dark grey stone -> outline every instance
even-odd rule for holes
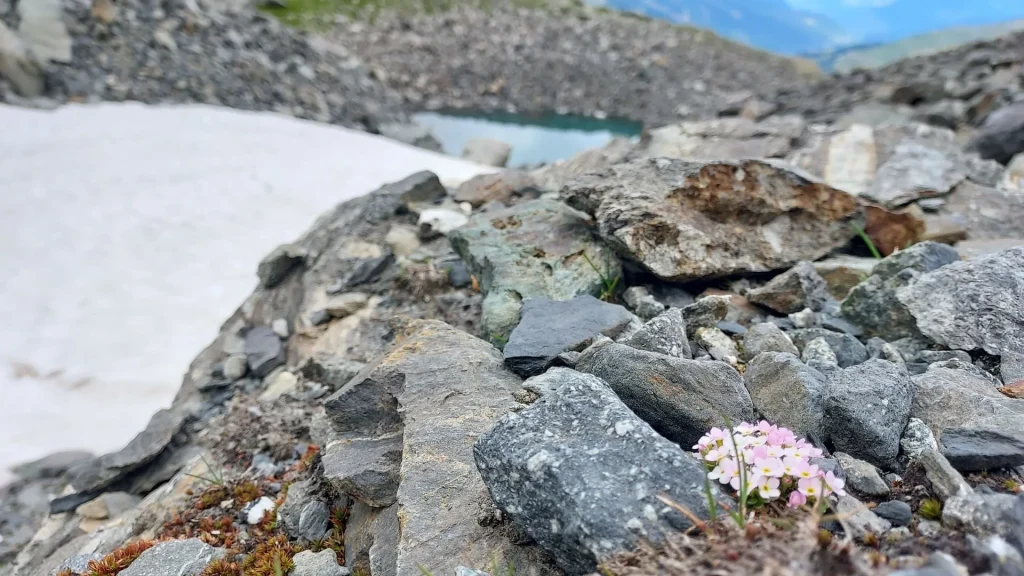
[[[277,510],[277,517],[282,526],[287,533],[294,538],[300,537],[300,524],[302,511],[307,504],[311,502],[313,497],[310,493],[309,485],[309,481],[304,480],[292,483],[289,487],[285,499],[281,505]]]
[[[440,201],[446,197],[447,191],[440,181],[437,175],[429,171],[419,171],[397,182],[387,184],[389,192],[399,194],[402,204],[408,209],[415,211],[416,205],[431,204]]]
[[[394,260],[394,254],[389,250],[380,256],[353,259],[351,263],[343,277],[326,288],[327,294],[337,294],[358,286],[376,281]]]
[[[333,391],[339,389],[346,384],[365,367],[364,363],[345,358],[343,355],[325,351],[317,351],[300,367],[300,372],[306,380],[323,384]]]
[[[699,328],[707,328],[716,327],[718,323],[724,320],[728,314],[730,297],[726,296],[706,296],[689,305],[682,308],[682,314],[687,330],[687,337],[692,339]]]
[[[447,271],[449,281],[454,288],[462,288],[470,285],[472,281],[471,275],[465,263],[461,261],[449,263],[444,266]]]
[[[298,531],[299,536],[308,541],[316,541],[322,539],[331,527],[330,522],[330,510],[324,502],[317,500],[307,503],[302,509],[300,515]]]
[[[716,327],[728,336],[742,336],[746,334],[748,330],[747,328],[737,322],[727,321],[722,321],[717,323]]]
[[[691,358],[691,351],[686,336],[686,326],[680,309],[672,308],[647,322],[642,328],[629,337],[621,341],[621,343],[634,348],[680,358]]]
[[[331,314],[325,309],[321,309],[313,312],[309,315],[308,319],[311,325],[315,326],[319,326],[328,323],[332,318]]]
[[[351,569],[376,576],[397,576],[397,551],[399,539],[398,503],[383,509],[370,507],[364,503],[355,501],[350,509],[345,531],[345,565]]]
[[[943,362],[954,359],[970,364],[972,360],[969,354],[961,350],[949,350],[945,351],[939,350],[922,350],[912,357],[910,361],[929,365],[936,362]]]
[[[273,288],[280,284],[295,268],[303,263],[307,255],[306,250],[293,244],[286,244],[276,248],[259,263],[257,273],[262,287],[268,289]]]
[[[859,364],[868,359],[868,352],[865,346],[856,338],[848,334],[836,332],[823,328],[796,329],[788,333],[795,345],[802,351],[807,344],[816,338],[823,338],[835,354],[839,366],[845,368]]]
[[[577,370],[595,375],[605,381],[626,405],[667,438],[684,446],[693,446],[710,427],[725,425],[725,417],[734,422],[750,421],[753,417],[753,406],[749,395],[738,372],[726,363],[711,361],[688,360],[640,350],[609,341],[598,343],[585,350],[575,366]]]
[[[942,453],[958,471],[982,471],[1014,467],[1024,465],[1024,438],[1019,434],[1024,430],[1022,426],[1016,430],[993,430],[962,428],[951,428],[943,429],[941,439]],[[1019,423],[1024,427],[1024,419],[1020,419]]]
[[[1003,351],[1024,353],[1024,246],[951,264],[921,276],[915,283],[898,290],[897,297],[913,316],[921,333],[932,340],[948,348],[958,350],[982,350],[996,356]]]
[[[256,376],[262,378],[278,367],[284,364],[286,359],[286,350],[279,336],[274,332],[270,326],[258,326],[251,329],[245,334],[243,350],[246,355],[249,368]]]
[[[566,301],[555,301],[545,298],[526,299],[522,307],[522,319],[512,332],[504,349],[505,363],[520,376],[527,377],[541,373],[547,368],[558,354],[567,351],[579,351],[598,335],[613,337],[623,330],[633,317],[626,309],[620,306],[603,302],[589,295],[582,295]]]
[[[508,414],[489,432],[480,437],[474,449],[477,466],[496,505],[554,557],[559,566],[572,576],[594,571],[598,562],[634,547],[643,540],[659,543],[666,534],[690,526],[689,520],[657,499],[662,494],[701,517],[707,517],[707,503],[703,491],[705,480],[703,467],[680,447],[663,438],[625,406],[606,384],[596,377],[561,368],[550,370],[563,384],[521,412]]]
[[[818,323],[821,327],[834,331],[848,334],[859,338],[864,332],[860,327],[853,324],[842,318],[831,315],[831,313],[817,313]],[[834,312],[838,313],[838,303],[830,300],[830,304],[834,304],[837,308]]]
[[[790,429],[799,436],[808,438],[819,443],[825,439],[822,430],[823,400],[827,383],[824,374],[804,364],[795,355],[778,352],[765,352],[755,357],[748,365],[743,379],[757,413],[769,421]]]
[[[71,483],[77,493],[56,499],[51,502],[51,513],[70,510],[93,498],[81,499],[85,496],[102,490],[127,477],[141,467],[154,461],[169,444],[182,427],[185,419],[178,412],[170,410],[159,410],[150,420],[145,430],[141,432],[121,450],[77,465],[68,472]]]
[[[817,272],[811,262],[801,261],[791,269],[777,276],[763,286],[749,291],[746,295],[747,301],[764,306],[783,314],[790,314],[809,308],[814,311],[821,311],[831,298],[825,281]]]
[[[988,115],[978,132],[968,145],[969,150],[977,152],[982,158],[994,160],[1003,164],[1008,164],[1017,153],[1024,151],[1024,102],[1018,102],[999,109]]]
[[[775,324],[768,322],[752,325],[744,336],[742,353],[741,358],[745,361],[749,362],[763,352],[784,352],[796,356],[801,353],[786,334]]]
[[[881,503],[876,506],[873,511],[876,515],[889,521],[894,527],[907,526],[912,519],[912,510],[908,503],[893,500]]]
[[[914,385],[904,366],[881,360],[870,360],[859,365],[829,372],[824,404],[824,430],[836,449],[885,469],[893,464],[899,451],[899,443],[910,416]]]
[[[333,441],[326,446],[322,455],[323,477],[339,491],[376,507],[387,507],[395,502],[400,478],[399,473],[402,456],[402,437],[398,433],[376,438],[364,438],[342,439]]]
[[[172,574],[179,576],[196,576],[202,572],[209,563],[224,556],[226,550],[213,547],[195,538],[184,540],[173,540],[159,543],[144,552],[127,568],[119,572],[119,576],[165,576]]]

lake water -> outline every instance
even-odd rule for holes
[[[441,143],[447,154],[460,156],[467,141],[473,138],[490,138],[505,142],[513,147],[508,166],[512,167],[551,162],[571,157],[581,151],[602,146],[615,137],[633,137],[640,134],[642,127],[640,123],[616,119],[600,119],[588,117],[564,115],[527,116],[511,114],[486,114],[475,115],[424,112],[413,115],[414,121],[430,128],[434,135]]]

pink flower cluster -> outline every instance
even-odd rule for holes
[[[822,456],[822,451],[802,439],[797,439],[792,431],[760,420],[757,424],[742,423],[733,428],[732,434],[728,429],[713,428],[693,447],[709,470],[708,478],[730,486],[738,492],[742,486],[740,470],[742,464],[746,470],[746,488],[748,495],[755,495],[765,502],[785,497],[790,507],[802,506],[811,498],[827,497],[832,494],[843,495],[845,481],[811,463],[811,459]]]

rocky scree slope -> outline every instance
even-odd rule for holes
[[[802,84],[807,78],[796,61],[766,53],[720,38],[711,32],[607,11],[580,8],[554,13],[547,9],[518,8],[499,5],[486,9],[461,8],[439,14],[383,15],[371,22],[347,21],[335,26],[329,36],[342,41],[369,66],[384,83],[400,93],[410,109],[445,109],[549,114],[553,112],[626,118],[656,127],[683,117],[712,117],[725,108],[741,106],[741,100],[752,89],[760,91]]]
[[[10,69],[0,69],[0,97],[8,103],[42,105],[66,102],[117,101],[131,100],[147,103],[204,103],[248,110],[273,111],[303,118],[377,132],[382,124],[404,121],[400,98],[375,80],[352,54],[342,46],[311,38],[249,8],[231,8],[218,3],[170,0],[160,2],[51,0],[22,0],[0,3],[0,22],[6,23],[6,39],[29,49],[30,57],[18,67],[24,73],[13,76]]]
[[[1024,497],[1020,493],[1024,455],[1024,246],[1014,211],[1021,206],[1020,192],[1004,187],[1004,167],[960,150],[951,132],[923,125],[813,130],[797,119],[733,119],[672,124],[635,145],[619,143],[534,172],[505,172],[477,177],[449,191],[431,173],[419,173],[339,206],[319,219],[301,239],[272,251],[258,266],[259,287],[190,366],[175,402],[121,451],[105,455],[61,454],[24,466],[0,499],[0,561],[12,575],[89,574],[88,562],[113,563],[122,574],[272,574],[275,561],[285,573],[394,575],[499,573],[584,574],[602,568],[615,574],[762,572],[783,549],[792,573],[807,574],[956,573],[958,563],[972,573],[1017,574],[1024,566]],[[828,454],[815,464],[845,477],[849,493],[833,503],[844,521],[823,526],[839,537],[821,540],[815,523],[726,534],[748,547],[738,554],[719,539],[684,535],[695,519],[709,518],[702,465],[688,453],[695,440],[727,416],[733,421],[766,419],[804,434]],[[1004,234],[985,243],[919,241],[927,229],[921,204],[941,195],[937,215],[962,202],[987,220],[965,223],[966,234]],[[866,258],[857,230],[876,240],[885,259]],[[909,156],[933,159],[908,172],[893,169]],[[843,153],[853,141],[872,161]],[[715,152],[717,159],[695,159],[690,148]]]

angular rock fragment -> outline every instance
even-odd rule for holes
[[[628,306],[639,316],[644,319],[648,320],[664,312],[666,306],[661,303],[643,286],[633,286],[624,291],[623,295],[623,299]]]
[[[284,346],[279,336],[268,326],[257,326],[247,332],[244,341],[244,352],[247,358],[249,368],[257,377],[261,378],[267,375],[275,369],[285,363],[286,353]]]
[[[960,171],[952,159],[939,151],[914,142],[905,142],[896,146],[890,158],[879,167],[872,185],[863,196],[888,208],[898,207],[915,200],[949,193],[951,189],[965,179],[966,175]]]
[[[842,452],[837,452],[833,455],[839,463],[845,475],[847,486],[860,493],[872,496],[885,496],[890,493],[890,489],[879,473],[878,469],[869,463],[862,461]]]
[[[729,311],[730,296],[706,296],[682,308],[682,315],[686,326],[688,338],[693,338],[699,328],[706,328],[717,327],[717,324],[725,319]]]
[[[466,225],[451,232],[449,238],[454,249],[466,263],[471,273],[477,278],[484,293],[482,330],[486,337],[501,340],[506,338],[519,321],[521,304],[526,299],[547,297],[552,300],[567,300],[583,294],[598,295],[606,288],[602,276],[610,283],[621,275],[621,267],[617,257],[594,237],[585,216],[558,202],[547,200],[535,200],[504,210],[474,215]]]
[[[819,443],[824,440],[822,426],[824,397],[827,385],[826,376],[815,369],[804,364],[794,355],[788,353],[766,352],[755,357],[748,365],[743,379],[757,413],[771,422],[790,429],[799,437],[807,438]]]
[[[882,360],[869,360],[856,366],[830,372],[824,402],[824,431],[836,449],[883,468],[893,464],[899,451],[899,443],[910,416],[914,385],[905,367]]]
[[[649,321],[638,331],[620,342],[621,343],[639,350],[644,350],[678,358],[691,358],[691,351],[686,335],[686,326],[680,309],[672,308]]]
[[[814,260],[845,244],[854,234],[851,224],[861,218],[856,200],[848,194],[761,161],[695,163],[661,158],[628,162],[574,180],[560,193],[568,204],[594,216],[601,236],[621,254],[662,278],[677,281],[739,273],[760,272],[789,267],[801,260]]]
[[[657,498],[662,494],[701,517],[707,517],[707,501],[703,495],[704,471],[697,460],[661,436],[629,410],[601,379],[562,368],[554,368],[548,372],[562,383],[523,412],[509,414],[478,440],[474,450],[477,466],[495,503],[544,548],[567,574],[579,575],[594,571],[598,562],[635,547],[642,539],[658,543],[667,533],[688,527],[690,521]]]
[[[684,446],[692,446],[711,427],[724,425],[726,417],[735,422],[750,421],[754,415],[751,400],[739,374],[728,364],[719,362],[688,360],[635,349],[625,345],[611,342],[600,342],[587,349],[577,361],[576,369],[596,376],[605,381],[626,405],[667,438]]]
[[[750,302],[762,305],[783,314],[789,314],[808,308],[814,311],[821,311],[830,298],[827,289],[827,285],[817,272],[811,263],[804,261],[776,277],[763,286],[748,292],[746,297]]]
[[[959,260],[959,256],[952,247],[932,242],[923,242],[889,256],[878,263],[870,277],[852,289],[842,305],[841,311],[844,318],[862,328],[866,337],[880,336],[890,340],[918,335],[916,323],[908,309],[897,297],[897,290],[912,282],[921,274],[933,271]]]
[[[396,501],[399,482],[399,471],[402,458],[402,438],[400,434],[391,434],[373,438],[358,438],[333,440],[325,447],[322,456],[322,460],[324,468],[323,477],[339,491],[374,507],[388,507]]]
[[[257,272],[262,287],[268,289],[273,288],[285,280],[291,271],[303,263],[307,255],[306,250],[293,244],[287,244],[278,247],[265,257],[259,264]]]
[[[763,352],[784,352],[795,356],[801,354],[787,335],[775,324],[768,322],[752,325],[744,336],[742,358],[748,363]]]
[[[859,364],[868,359],[868,353],[866,347],[856,338],[852,335],[833,331],[825,328],[807,328],[792,331],[788,333],[796,346],[802,350],[813,340],[820,338],[824,339],[835,354],[839,366],[845,368]]]
[[[546,298],[535,298],[524,301],[521,312],[522,319],[512,332],[503,351],[506,364],[520,376],[529,377],[543,372],[561,352],[580,351],[596,336],[615,337],[629,324],[633,317],[626,309],[620,306],[603,302],[588,294],[564,301],[553,301]]]

